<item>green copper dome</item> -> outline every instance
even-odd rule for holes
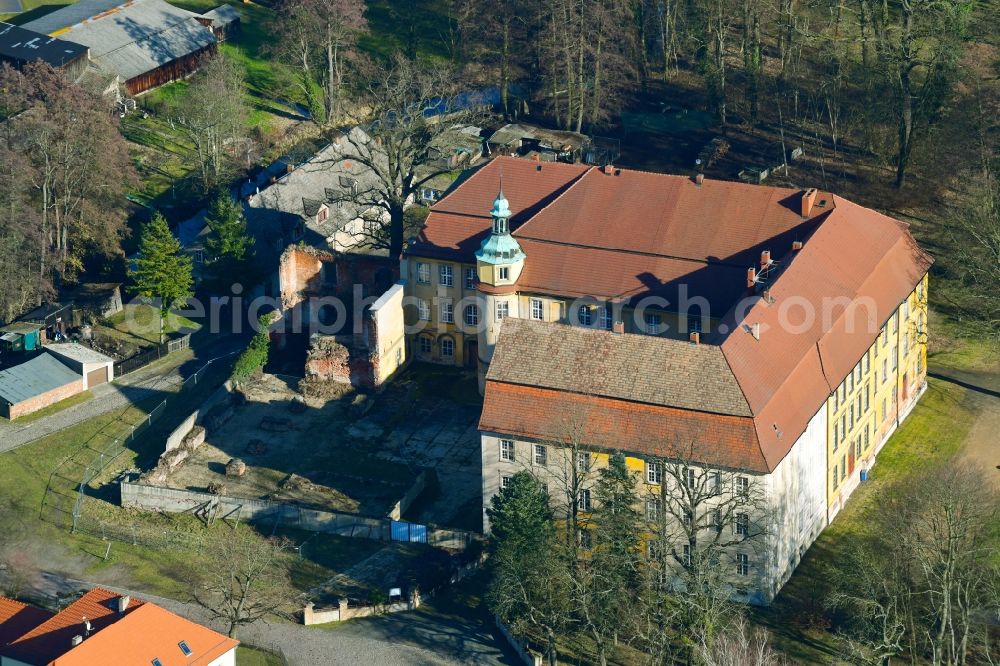
[[[525,256],[517,241],[510,235],[509,226],[509,220],[511,213],[508,202],[501,189],[493,203],[491,214],[493,218],[493,226],[491,234],[484,239],[475,255],[478,261],[492,265],[512,263],[523,260]]]

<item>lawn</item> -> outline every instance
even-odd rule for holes
[[[842,555],[842,548],[867,529],[867,519],[877,489],[894,480],[955,457],[967,442],[971,426],[985,405],[973,391],[949,381],[932,377],[928,381],[928,389],[910,415],[893,435],[880,453],[869,480],[857,489],[843,509],[812,545],[793,575],[770,607],[753,611],[754,619],[774,632],[775,644],[795,663],[838,663],[838,648],[833,634],[828,630],[829,622],[822,601],[828,589],[827,567],[834,565]],[[991,368],[996,374],[995,350],[983,341],[950,338],[949,346],[932,354],[929,363],[930,373]]]
[[[142,347],[152,347],[159,343],[159,328],[160,324],[158,308],[142,303],[129,303],[124,306],[123,310],[106,319],[106,325],[102,324],[93,328],[96,334],[108,336],[120,341]],[[180,333],[194,333],[201,329],[201,324],[176,312],[171,312],[163,321],[163,333],[168,336]]]
[[[240,645],[236,651],[236,666],[283,666],[284,662],[279,656],[256,648]]]

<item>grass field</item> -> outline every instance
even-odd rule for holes
[[[283,662],[279,656],[254,648],[242,645],[237,648],[236,655],[236,666],[282,666]]]

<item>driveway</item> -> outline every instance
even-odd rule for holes
[[[0,423],[0,453],[10,450],[104,414],[117,410],[123,410],[148,398],[165,394],[181,383],[191,374],[187,367],[191,360],[188,355],[177,352],[172,360],[168,355],[163,361],[137,370],[111,383],[99,385],[91,390],[93,397],[85,402],[77,404],[37,420],[20,424],[16,421]],[[209,341],[195,350],[198,368],[202,367],[212,356],[221,357],[245,346],[245,340],[230,336]]]
[[[459,664],[510,665],[519,663],[497,631],[480,612],[444,599],[437,605],[428,604],[416,611],[350,621],[342,624],[309,627],[285,622],[262,622],[240,629],[237,637],[247,644],[282,652],[291,666],[358,666],[364,664],[378,664],[382,666],[450,666]],[[221,630],[219,623],[211,620],[209,614],[198,605],[110,586],[101,586],[116,592],[147,600],[194,621]],[[94,585],[45,572],[37,582],[35,593],[51,599],[63,597]]]

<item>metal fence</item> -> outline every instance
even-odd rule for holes
[[[152,363],[166,355],[190,347],[190,333],[177,339],[161,344],[130,358],[118,361],[114,365],[114,375],[118,377],[127,374]]]
[[[77,487],[76,498],[72,511],[72,520],[71,533],[77,533],[87,487],[126,451],[133,441],[165,412],[168,402],[173,398],[167,398],[162,401],[149,412],[144,419],[130,425],[130,432],[114,440],[97,453],[86,466]],[[177,395],[198,385],[216,359],[211,359],[195,373],[183,381]]]

